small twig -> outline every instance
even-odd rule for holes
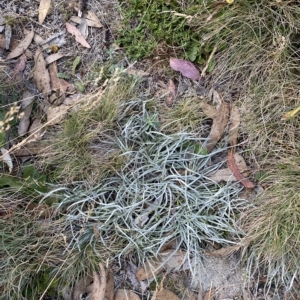
[[[85,7],[84,0],[79,0],[78,3],[78,17],[82,17],[82,14]]]
[[[54,39],[59,37],[64,34],[63,30],[62,32],[59,32],[53,35],[46,40],[40,43],[40,46],[42,46],[46,44],[47,44]]]
[[[206,63],[206,64],[201,73],[201,77],[204,77],[205,75],[205,73],[209,66],[209,64],[213,57],[218,47],[217,48],[217,44],[213,49]]]
[[[203,299],[202,294],[202,287],[200,282],[199,284],[199,288],[197,298],[197,300],[202,300]]]
[[[211,300],[215,293],[216,292],[216,288],[212,288],[212,283],[209,290],[205,292],[203,299],[204,300]]]

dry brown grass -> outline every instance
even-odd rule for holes
[[[203,39],[202,44],[219,45],[219,49],[214,57],[217,62],[216,66],[211,76],[213,84],[227,81],[221,88],[226,98],[232,100],[231,93],[234,89],[238,94],[235,100],[242,114],[242,135],[247,138],[246,152],[255,169],[254,175],[258,184],[262,185],[265,189],[264,193],[255,201],[255,208],[246,215],[245,224],[246,237],[244,240],[247,245],[245,259],[248,259],[247,266],[250,276],[256,273],[267,276],[267,289],[274,283],[277,289],[281,284],[285,286],[287,291],[297,288],[295,281],[299,280],[298,275],[299,264],[297,260],[300,254],[298,229],[300,222],[300,215],[298,208],[300,190],[299,181],[299,144],[300,140],[299,129],[299,117],[285,121],[281,118],[286,112],[300,105],[299,94],[299,67],[300,57],[299,50],[300,8],[295,1],[237,1],[232,5],[220,9],[218,14],[214,15],[210,21],[206,19],[213,11],[209,1],[203,4],[203,9],[205,13],[195,17],[193,25],[198,29]]]

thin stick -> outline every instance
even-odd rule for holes
[[[213,57],[217,49],[217,44],[213,49],[206,63],[206,64],[201,73],[201,77],[204,77],[205,75],[205,73],[208,68],[209,64]]]

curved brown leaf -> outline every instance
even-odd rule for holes
[[[11,59],[20,56],[28,47],[31,43],[34,35],[34,31],[31,31],[19,44],[16,48],[15,47],[9,55],[8,55],[6,59]]]
[[[83,46],[87,48],[90,48],[90,46],[80,32],[76,27],[71,24],[67,22],[66,25],[67,31],[73,35],[75,36],[75,40]]]
[[[56,61],[65,56],[65,54],[61,53],[57,53],[50,55],[45,58],[46,63],[47,65],[52,63]]]
[[[51,4],[51,0],[41,0],[39,6],[39,17],[38,15],[39,24],[42,24],[45,19],[47,15]]]
[[[89,25],[89,23],[89,21],[94,22],[94,25],[90,25],[87,26],[101,27],[99,26],[103,27],[103,26],[100,21],[96,14],[92,11],[86,11],[84,15],[85,18],[87,19]]]
[[[213,118],[213,124],[208,139],[209,139],[207,147],[207,152],[211,152],[217,143],[221,138],[228,122],[229,116],[229,108],[225,101],[222,98],[222,103],[218,110],[217,109],[217,114],[215,118]]]
[[[230,168],[222,168],[224,169],[220,169],[208,175],[208,177],[216,182],[222,182],[220,181],[231,182],[238,181],[238,180],[235,176]],[[243,176],[247,176],[248,174],[249,169],[245,161],[242,156],[237,153],[234,153],[234,157],[237,168],[239,169]]]
[[[55,91],[59,90],[64,93],[68,91],[68,89],[70,90],[74,87],[62,78],[58,78],[57,74],[58,72],[58,70],[56,62],[54,60],[49,66],[49,72],[51,83],[51,88],[54,92]]]
[[[46,63],[41,50],[37,48],[37,50],[34,57],[35,63],[33,74],[33,77],[38,89],[42,94],[46,95],[51,91],[50,82],[50,78],[48,70],[46,68]]]
[[[18,74],[22,74],[25,68],[27,60],[27,58],[25,54],[22,54],[19,59],[19,60],[16,64],[14,68],[12,78],[14,79]]]
[[[238,131],[240,123],[240,116],[238,108],[234,104],[231,108],[230,114],[230,118],[229,135],[229,141],[231,146],[234,147],[235,147],[237,143]]]
[[[255,187],[253,183],[249,180],[244,177],[241,173],[239,169],[238,169],[232,152],[231,150],[228,156],[228,165],[231,170],[240,183],[244,185],[247,188],[253,188]]]

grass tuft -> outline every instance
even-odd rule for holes
[[[200,104],[204,99],[190,98],[186,98],[179,101],[174,107],[170,108],[163,105],[160,108],[160,113],[159,115],[162,126],[162,131],[167,134],[173,134],[184,131],[189,132],[197,132],[198,136],[203,136],[203,120],[206,118],[201,109]]]
[[[265,177],[264,182],[270,186],[260,198],[257,202],[257,206],[247,214],[244,227],[247,234],[245,239],[246,249],[245,256],[248,270],[250,274],[260,277],[267,276],[267,283],[264,288],[268,290],[272,285],[276,287],[277,292],[280,291],[280,287],[284,285],[286,293],[291,292],[296,295],[299,289],[298,278],[299,271],[300,239],[300,209],[299,205],[300,197],[300,190],[299,181],[300,177],[299,156],[296,158],[290,158],[278,160],[277,166],[277,170]],[[276,181],[276,185],[272,184]]]
[[[14,203],[13,199],[19,200],[11,207],[6,204],[4,214],[9,221],[0,218],[0,236],[3,241],[0,248],[1,264],[0,287],[5,298],[14,299],[40,298],[44,295],[53,297],[72,286],[82,278],[87,278],[99,262],[116,257],[121,260],[125,255],[138,256],[140,263],[147,257],[156,255],[168,242],[179,239],[179,247],[186,249],[188,256],[201,257],[201,251],[207,243],[232,244],[244,234],[236,224],[240,212],[248,207],[248,202],[237,197],[242,187],[238,184],[216,184],[207,175],[222,166],[223,162],[214,163],[214,157],[227,149],[221,147],[208,155],[205,147],[206,139],[199,137],[199,131],[187,121],[194,107],[190,100],[178,106],[176,114],[170,117],[170,122],[177,123],[177,114],[182,114],[185,123],[178,123],[179,132],[167,133],[163,128],[172,128],[160,116],[159,99],[149,99],[149,95],[136,95],[137,83],[121,77],[117,83],[111,82],[107,89],[83,101],[80,110],[73,110],[59,128],[46,137],[50,146],[45,150],[43,163],[47,162],[45,170],[53,185],[47,184],[46,189],[26,194],[21,190],[17,194],[15,185],[11,185],[9,195],[5,189],[0,189],[0,201]],[[31,166],[28,170],[29,179],[40,181],[40,173]],[[42,212],[49,209],[48,213]]]
[[[115,138],[116,147],[124,161],[123,165],[120,170],[109,176],[100,180],[97,185],[90,186],[85,183],[74,183],[69,187],[59,187],[51,192],[52,197],[54,193],[59,200],[57,212],[65,212],[67,225],[72,231],[72,247],[77,246],[79,250],[87,244],[94,245],[100,244],[118,256],[124,255],[136,251],[140,258],[144,260],[145,255],[156,255],[163,246],[175,238],[179,238],[181,247],[186,248],[189,255],[199,255],[205,244],[209,242],[224,245],[233,243],[234,238],[238,238],[243,234],[236,225],[236,220],[240,211],[248,205],[246,201],[238,198],[241,186],[232,184],[223,184],[219,185],[209,179],[208,174],[222,165],[212,163],[212,157],[218,153],[206,154],[203,144],[205,140],[195,137],[192,133],[182,132],[167,135],[161,132],[159,119],[157,113],[146,110],[149,102],[138,99],[125,103],[122,107],[123,111],[135,112],[119,121],[119,134]]]
[[[44,295],[51,297],[57,297],[61,296],[61,292],[65,287],[70,287],[82,277],[87,277],[92,271],[97,269],[98,262],[108,258],[108,251],[102,248],[102,252],[87,245],[83,247],[79,251],[77,247],[69,249],[68,245],[72,240],[72,236],[70,236],[71,228],[65,227],[65,218],[53,215],[46,217],[41,215],[41,207],[34,210],[23,207],[16,208],[13,214],[7,219],[0,218],[0,236],[1,240],[0,251],[0,284],[1,294],[0,299],[39,299]]]
[[[118,151],[113,145],[111,132],[115,130],[115,124],[123,113],[121,104],[134,96],[136,83],[131,79],[119,79],[118,88],[109,87],[104,91],[88,96],[83,102],[79,109],[72,113],[70,117],[65,119],[58,130],[54,130],[47,138],[48,145],[43,154],[44,160],[41,161],[41,166],[49,175],[52,181],[70,182],[74,181],[83,180],[93,183],[106,176],[113,171],[119,170],[123,163],[122,158],[118,155]]]

